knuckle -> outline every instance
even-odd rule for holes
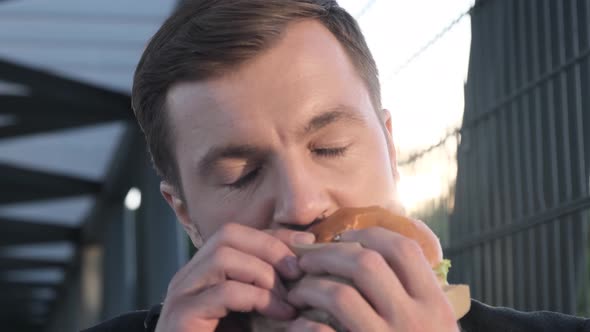
[[[174,293],[176,288],[180,281],[179,280],[180,278],[178,273],[176,274],[175,274],[168,285],[167,290],[167,294],[172,294]]]
[[[223,246],[217,248],[214,252],[211,257],[211,260],[213,267],[218,268],[222,268],[224,265],[226,261],[228,261],[232,253],[230,248]]]
[[[264,264],[258,267],[257,277],[253,277],[253,279],[249,282],[264,289],[271,289],[279,282],[281,282],[274,270],[271,266]]]
[[[423,255],[422,250],[418,243],[413,240],[405,238],[400,238],[399,241],[396,241],[396,251],[399,256],[407,258],[417,258]]]
[[[222,226],[221,227],[218,232],[219,236],[219,241],[222,243],[226,243],[231,240],[234,236],[234,234],[238,233],[239,231],[240,226],[238,224],[234,223],[227,223]]]
[[[356,295],[356,291],[350,286],[343,284],[339,284],[333,286],[331,290],[331,294],[333,294],[330,299],[332,305],[338,308],[343,308],[346,303],[350,303],[352,297]]]
[[[169,292],[175,288],[176,286],[180,281],[179,279],[181,278],[181,271],[177,271],[173,276],[170,281],[168,285],[168,292]]]
[[[238,286],[235,282],[231,281],[225,281],[227,282],[219,283],[217,291],[218,291],[218,295],[222,298],[228,298],[234,296],[237,292],[238,291],[237,286]]]
[[[185,265],[185,266],[174,274],[169,283],[167,289],[167,294],[174,294],[178,292],[182,289],[188,274],[188,265]]]
[[[278,228],[280,229],[268,229],[263,231],[273,237],[283,240],[284,239],[288,239],[289,236],[292,231],[282,228]]]
[[[370,227],[365,230],[366,235],[371,238],[377,237],[387,231],[385,228],[377,226],[373,227]]]
[[[387,266],[386,262],[382,255],[375,251],[366,249],[359,252],[357,256],[357,264],[360,270],[365,270],[363,271],[379,269]]]
[[[173,311],[184,307],[184,297],[180,296],[171,296],[169,295],[165,298],[164,303],[165,307],[168,309],[172,308],[174,310]]]
[[[285,249],[285,245],[279,239],[272,237],[274,238],[272,238],[265,242],[264,246],[268,253],[275,254],[282,253]]]

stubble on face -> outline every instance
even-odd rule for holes
[[[176,142],[175,151],[190,219],[198,224],[206,239],[226,222],[235,222],[262,229],[308,224],[322,214],[331,213],[342,206],[391,205],[395,190],[395,157],[391,138],[383,134],[382,119],[376,115],[367,89],[344,50],[333,35],[318,22],[309,20],[290,24],[277,44],[228,74],[207,81],[182,83],[173,86],[168,94],[167,105]],[[305,134],[305,129],[314,123],[317,128]]]

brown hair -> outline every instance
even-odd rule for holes
[[[355,19],[339,6],[335,0],[187,0],[168,18],[147,45],[135,72],[132,94],[132,105],[139,124],[144,133],[155,169],[162,178],[178,188],[182,192],[181,182],[173,147],[174,140],[165,109],[167,91],[172,85],[179,82],[204,80],[219,76],[269,48],[278,40],[287,23],[303,19],[314,19],[322,23],[340,42],[370,92],[375,111],[381,109],[380,89],[376,65]]]

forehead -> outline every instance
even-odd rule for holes
[[[286,133],[289,127],[300,125],[304,121],[323,109],[342,105],[371,112],[372,108],[368,92],[343,48],[335,37],[319,22],[308,20],[290,24],[286,29],[281,39],[272,47],[224,76],[204,81],[179,83],[171,88],[167,97],[167,106],[177,145],[177,156],[186,151],[179,151],[188,148],[182,146],[184,142],[199,142],[199,146],[205,149],[211,144],[235,140],[249,139],[254,140],[261,139],[261,131],[278,137]],[[200,148],[192,145],[191,150]]]

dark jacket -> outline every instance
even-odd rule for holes
[[[540,312],[522,312],[507,308],[492,307],[473,300],[468,314],[459,321],[463,332],[471,332],[590,332],[590,320],[557,313],[544,311]],[[137,311],[123,315],[84,331],[85,332],[154,332],[161,308],[161,304],[148,311]]]

